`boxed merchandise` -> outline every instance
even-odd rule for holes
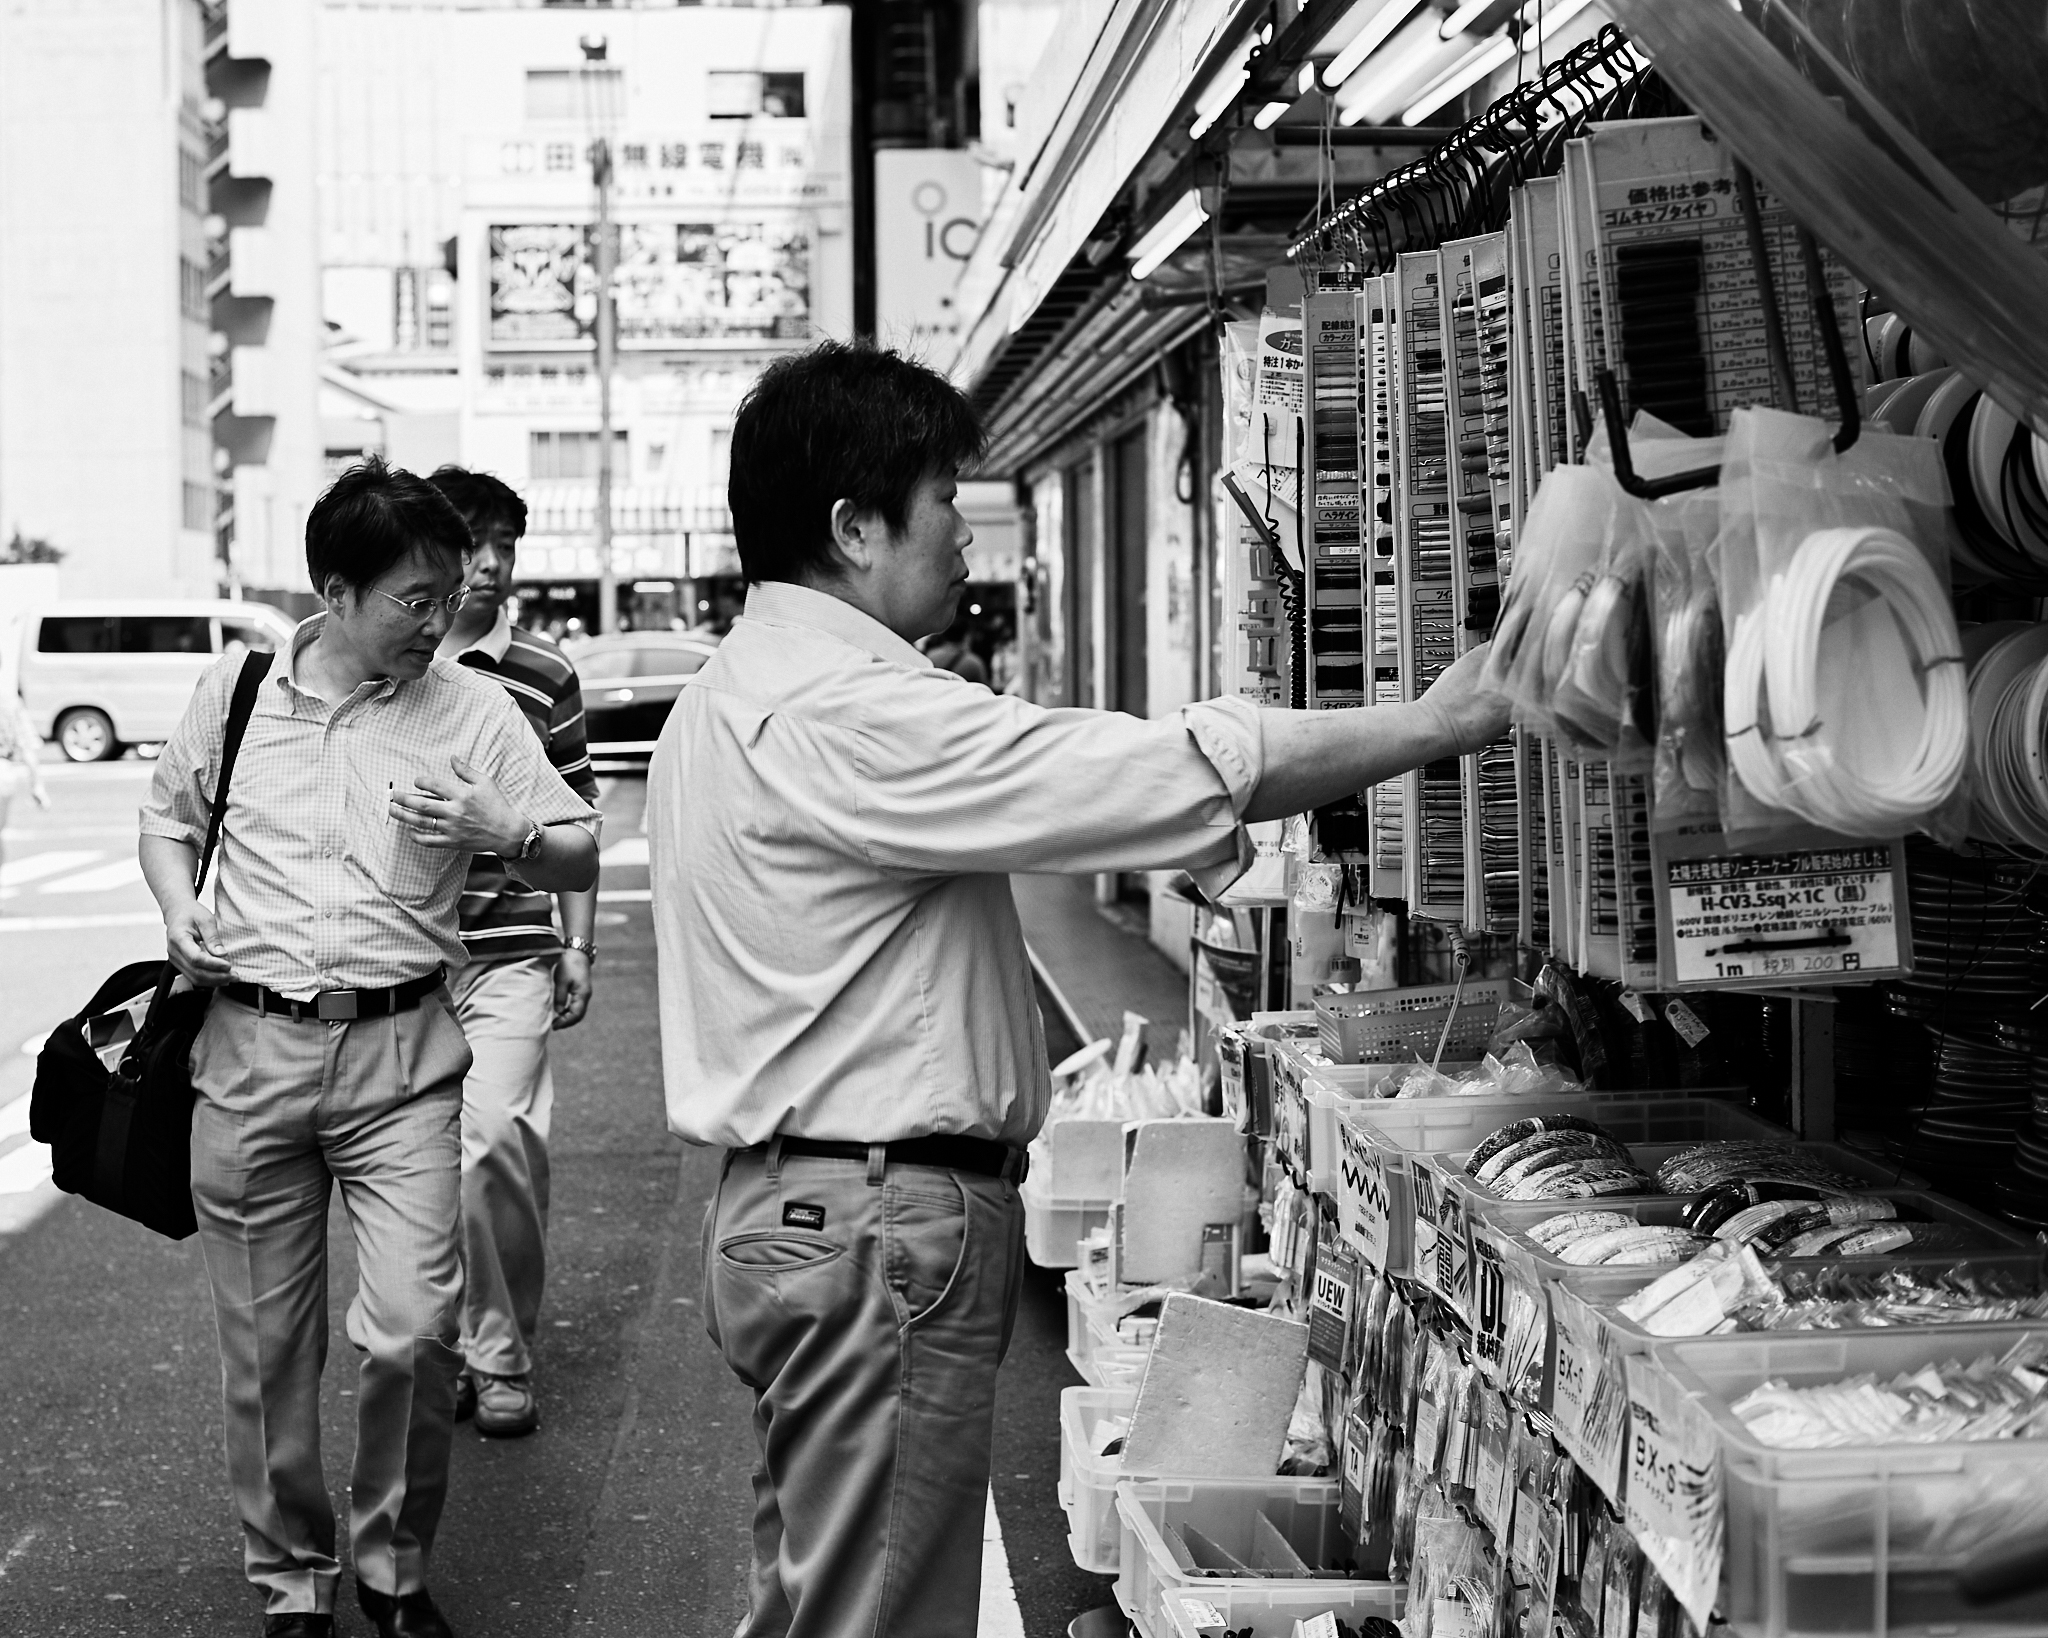
[[[1294,1638],[1297,1622],[1310,1624],[1328,1614],[1368,1638],[1394,1638],[1406,1591],[1397,1583],[1363,1581],[1319,1583],[1312,1587],[1233,1585],[1168,1592],[1162,1597],[1167,1638],[1220,1638],[1228,1632],[1255,1638]]]
[[[1116,1507],[1122,1533],[1116,1600],[1145,1638],[1164,1638],[1171,1630],[1162,1597],[1170,1590],[1219,1590],[1226,1585],[1253,1584],[1270,1590],[1344,1576],[1346,1547],[1339,1522],[1340,1486],[1328,1480],[1278,1478],[1265,1480],[1126,1481],[1118,1486]]]
[[[1813,1633],[1885,1634],[1945,1628],[2038,1633],[2048,1621],[2048,1588],[1980,1609],[1966,1605],[1956,1578],[1972,1561],[2048,1534],[2048,1328],[2008,1326],[1946,1330],[1777,1335],[1660,1343],[1650,1358],[1708,1416],[1718,1445],[1726,1512],[1726,1556],[1719,1607],[1732,1627],[1747,1638]],[[1908,1375],[1920,1392],[1955,1397],[1954,1382],[1985,1383],[1968,1397],[2008,1403],[1988,1364],[2017,1345],[2024,1361],[2001,1374],[2024,1399],[2001,1412],[1996,1431],[1981,1424],[1967,1429],[1978,1437],[1929,1442],[1850,1443],[1843,1434],[1834,1448],[1792,1449],[1765,1442],[1762,1401],[1835,1385],[1870,1402],[1869,1418],[1890,1398],[1883,1386]]]

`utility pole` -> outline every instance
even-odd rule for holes
[[[596,279],[596,363],[599,399],[599,424],[595,514],[599,583],[599,633],[614,633],[618,627],[617,585],[613,556],[613,471],[612,382],[615,359],[616,319],[613,290],[617,247],[611,213],[612,163],[608,137],[598,136],[591,147],[597,214],[595,253]]]

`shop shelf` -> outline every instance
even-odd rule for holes
[[[1025,1210],[1026,1250],[1031,1261],[1039,1267],[1053,1270],[1077,1268],[1079,1261],[1078,1243],[1094,1230],[1107,1224],[1114,1198],[1063,1197],[1040,1191],[1034,1178],[1028,1178],[1018,1191]]]
[[[1295,1624],[1329,1611],[1354,1629],[1372,1617],[1398,1621],[1405,1605],[1406,1584],[1381,1581],[1344,1581],[1285,1586],[1235,1584],[1215,1587],[1200,1586],[1164,1594],[1165,1638],[1201,1638],[1204,1631],[1198,1611],[1203,1604],[1221,1616],[1226,1630],[1249,1633],[1251,1638],[1292,1638]]]
[[[1117,1483],[1134,1476],[1126,1472],[1119,1457],[1096,1454],[1091,1437],[1097,1424],[1109,1416],[1127,1420],[1136,1401],[1135,1389],[1066,1388],[1060,1395],[1059,1417],[1061,1436],[1059,1498],[1069,1522],[1069,1548],[1079,1569],[1099,1574],[1116,1573],[1122,1536],[1115,1509]]]
[[[1256,1525],[1262,1514],[1303,1561],[1317,1569],[1340,1570],[1345,1547],[1340,1526],[1340,1486],[1331,1480],[1277,1478],[1261,1480],[1126,1480],[1118,1486],[1115,1504],[1122,1534],[1116,1592],[1118,1603],[1144,1638],[1167,1638],[1163,1595],[1172,1589],[1215,1590],[1247,1581],[1191,1575],[1179,1567],[1161,1532],[1161,1526],[1194,1526],[1213,1543],[1245,1563],[1257,1563]],[[1259,1578],[1250,1584],[1269,1590],[1316,1586],[1314,1579]]]
[[[1788,1638],[1794,1634],[2033,1633],[2048,1631],[2048,1588],[1982,1609],[1965,1606],[1955,1584],[1956,1571],[1979,1550],[1999,1544],[1999,1520],[2035,1527],[2048,1492],[2048,1440],[2007,1440],[1930,1445],[1899,1444],[1808,1450],[1782,1450],[1759,1443],[1728,1406],[1768,1379],[1803,1387],[1870,1373],[1883,1380],[1934,1362],[1995,1355],[2041,1326],[2010,1326],[1790,1334],[1659,1342],[1651,1356],[1710,1416],[1720,1443],[1726,1500],[1726,1557],[1719,1608],[1744,1638]]]

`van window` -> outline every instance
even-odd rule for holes
[[[61,654],[100,654],[114,652],[114,621],[111,617],[47,616],[42,619],[37,644],[38,652]]]
[[[223,646],[240,642],[245,649],[259,652],[275,652],[276,644],[270,631],[259,625],[223,619],[222,624]]]
[[[212,652],[211,621],[206,615],[119,616],[117,623],[118,652],[132,654],[183,654],[206,655]]]

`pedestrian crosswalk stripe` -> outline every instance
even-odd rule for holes
[[[42,894],[102,892],[141,882],[143,878],[139,860],[131,857],[116,860],[59,880],[47,882],[37,890]]]
[[[35,854],[0,864],[0,886],[17,886],[67,872],[92,863],[104,857],[101,851],[62,850]]]

